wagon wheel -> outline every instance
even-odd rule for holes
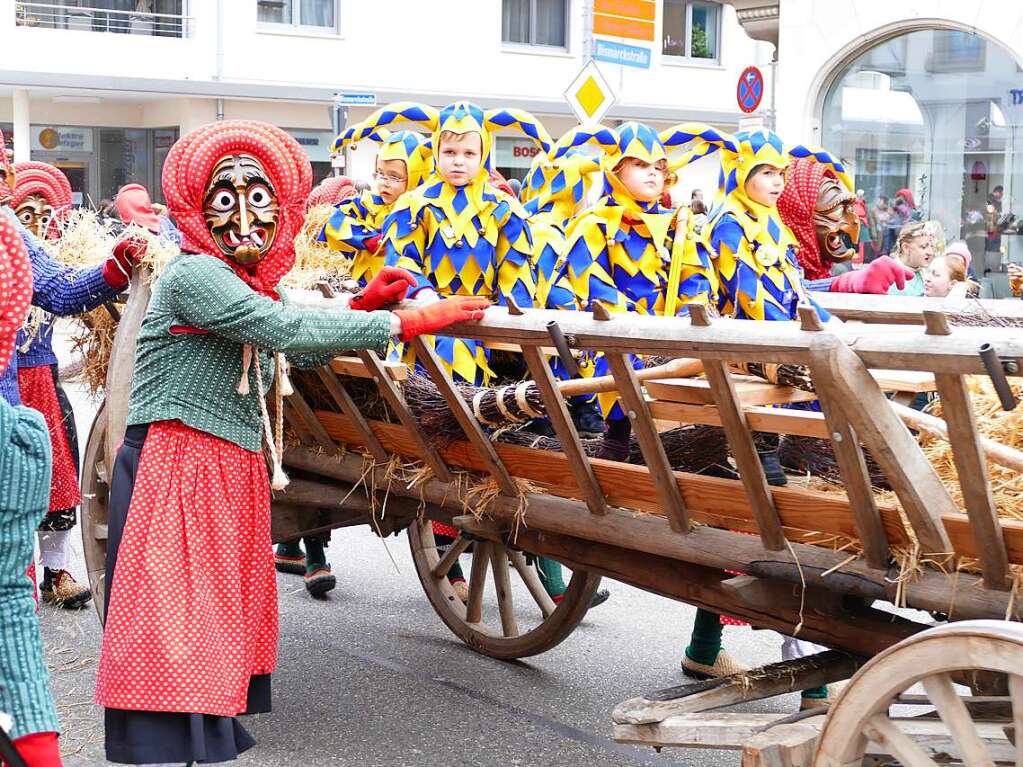
[[[102,622],[104,616],[105,588],[105,563],[106,559],[109,486],[110,475],[105,456],[105,442],[107,427],[106,405],[98,410],[89,434],[83,459],[81,505],[83,545],[89,580],[94,597],[93,601]]]
[[[489,541],[458,538],[443,558],[437,549],[430,519],[419,519],[409,527],[410,545],[417,572],[427,596],[437,613],[454,634],[474,650],[495,658],[509,660],[540,654],[554,647],[568,637],[585,616],[601,578],[586,571],[574,571],[562,601],[556,605],[545,590],[535,569],[528,564],[523,553]],[[469,602],[465,604],[458,598],[446,576],[457,558],[470,546],[474,543],[469,579]]]
[[[914,635],[877,656],[863,666],[831,708],[821,733],[813,767],[860,767],[869,741],[879,745],[895,760],[887,763],[919,767],[936,767],[939,763],[989,766],[996,763],[982,739],[980,724],[993,719],[973,714],[952,684],[977,671],[1007,674],[1009,695],[1003,707],[1007,716],[994,727],[999,734],[1003,727],[1015,727],[1015,750],[1008,763],[1023,766],[1023,625],[1003,621],[979,620],[948,624]],[[943,724],[944,739],[955,744],[956,757],[933,758],[919,743],[908,736],[904,729],[908,720],[895,718],[889,710],[896,697],[918,682],[923,684],[928,703],[935,708]],[[985,730],[990,738],[991,724]]]

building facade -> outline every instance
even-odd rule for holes
[[[157,190],[163,156],[180,133],[220,117],[262,119],[291,131],[306,149],[319,179],[329,173],[329,148],[334,136],[330,108],[338,93],[357,94],[377,104],[409,99],[439,106],[462,97],[486,106],[516,106],[533,111],[555,136],[577,123],[563,95],[596,45],[628,43],[642,54],[630,64],[597,62],[617,99],[604,122],[639,119],[661,127],[692,119],[735,130],[741,115],[735,98],[737,74],[749,64],[768,65],[773,47],[745,35],[731,6],[708,0],[613,0],[612,5],[639,7],[650,16],[647,40],[592,35],[594,0],[447,0],[443,2],[324,0],[52,0],[48,2],[0,1],[0,127],[13,134],[16,156],[52,162],[66,169],[78,197],[97,202],[131,179]],[[535,149],[510,136],[497,140],[496,163],[506,175],[522,176]],[[372,171],[372,152],[355,152],[349,158],[348,173],[364,178]],[[373,105],[348,107],[349,123],[367,116]]]

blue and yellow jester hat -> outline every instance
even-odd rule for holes
[[[571,132],[553,145],[550,151],[538,153],[525,177],[520,196],[530,216],[553,207],[565,219],[571,217],[586,198],[592,184],[590,176],[601,169],[599,160],[579,149],[566,145],[574,139]]]
[[[367,120],[350,127],[335,139],[331,152],[337,154],[350,145],[354,145],[364,140],[370,140],[380,144],[377,160],[400,160],[406,164],[409,190],[417,188],[433,173],[433,161],[432,148],[429,140],[421,134],[409,130],[389,131],[371,122],[373,115]]]
[[[372,132],[390,125],[402,123],[418,124],[431,132],[430,144],[432,148],[434,163],[437,159],[441,132],[451,132],[460,134],[476,132],[480,134],[482,141],[481,173],[477,181],[486,181],[492,164],[493,135],[506,130],[518,133],[534,141],[544,153],[551,151],[552,141],[543,125],[532,115],[526,111],[512,108],[500,108],[485,110],[472,103],[459,101],[438,110],[430,106],[415,102],[400,102],[381,108],[360,124],[362,131]]]
[[[749,216],[738,216],[751,237],[766,234],[780,244],[784,234],[792,235],[782,226],[777,208],[764,206],[752,200],[746,192],[746,183],[754,169],[764,164],[784,171],[793,158],[811,158],[830,167],[842,182],[852,188],[852,182],[842,163],[823,150],[798,145],[786,147],[778,135],[766,128],[729,134],[702,123],[686,123],[669,128],[659,135],[668,148],[690,147],[680,158],[671,163],[673,169],[681,169],[692,161],[717,152],[720,162],[719,191],[720,198],[711,213],[711,223],[726,211],[750,213],[758,225],[750,225]]]

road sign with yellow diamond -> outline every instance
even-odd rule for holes
[[[585,65],[564,94],[566,99],[581,124],[599,123],[607,112],[615,102],[615,95],[595,63],[591,60]]]

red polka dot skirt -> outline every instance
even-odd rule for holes
[[[174,421],[152,423],[144,444],[113,579],[97,682],[96,702],[106,708],[235,716],[245,711],[250,676],[272,673],[276,664],[278,632],[277,598],[270,533],[270,494],[264,456]]]
[[[69,443],[51,369],[48,365],[25,368],[19,367],[17,371],[20,396],[23,404],[42,413],[48,426],[53,455],[53,467],[50,496],[49,512],[74,508],[80,504],[80,492],[76,461]]]

